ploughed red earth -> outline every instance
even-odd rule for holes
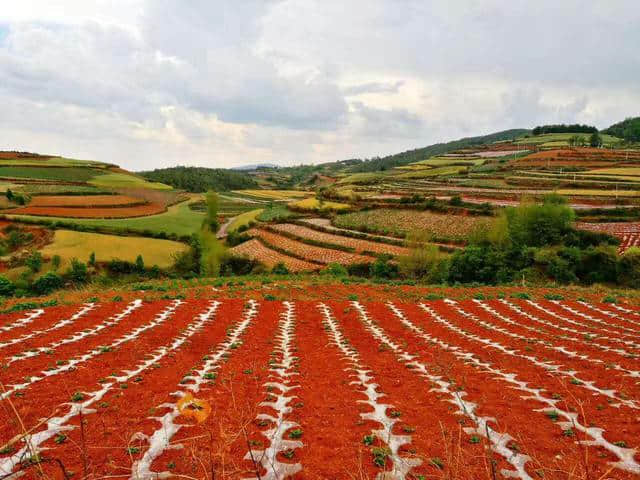
[[[393,298],[372,302],[321,300],[274,301],[217,297],[213,291],[210,298],[82,304],[14,313],[0,317],[0,478],[186,478],[337,479],[370,478],[389,479],[474,478],[567,479],[640,478],[640,309],[628,305],[525,299],[401,301]]]

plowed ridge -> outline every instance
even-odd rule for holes
[[[211,297],[203,299],[80,305],[27,312],[6,321],[0,346],[4,366],[0,372],[0,478],[66,478],[71,470],[79,478],[128,478],[136,480],[171,478],[285,479],[320,478],[374,478],[378,480],[411,480],[419,478],[620,479],[640,479],[640,369],[635,353],[640,331],[640,310],[632,306],[558,301],[485,300],[364,303],[352,302],[249,301]],[[327,443],[342,445],[337,458],[327,458]],[[235,416],[237,430],[230,432],[220,428]],[[320,387],[316,383],[326,376],[329,380]],[[327,385],[336,384],[328,395]]]

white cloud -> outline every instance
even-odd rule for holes
[[[454,138],[546,122],[588,122],[602,127],[640,111],[640,30],[640,11],[634,1],[590,2],[542,0],[533,8],[526,0],[476,2],[360,0],[349,2],[306,0],[250,0],[235,2],[204,0],[29,0],[5,6],[0,13],[0,101],[4,105],[0,123],[0,147],[65,154],[116,162],[134,170],[179,163],[224,166],[266,161],[287,164],[386,154]]]

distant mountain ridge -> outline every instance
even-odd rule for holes
[[[250,171],[259,169],[264,168],[279,168],[279,166],[275,164],[269,163],[260,163],[258,164],[252,164],[236,167],[232,167],[228,170],[241,171]]]
[[[439,143],[424,147],[382,157],[373,158],[362,162],[350,169],[352,173],[381,171],[404,165],[431,157],[451,152],[467,147],[493,143],[501,141],[506,141],[515,139],[531,132],[529,129],[511,129],[486,135],[473,137],[468,137],[443,143]]]

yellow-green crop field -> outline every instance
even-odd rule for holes
[[[41,250],[42,256],[50,258],[58,254],[61,258],[63,267],[69,264],[74,257],[86,263],[91,253],[95,253],[97,262],[107,262],[115,258],[134,262],[138,255],[142,255],[146,266],[157,265],[161,268],[169,268],[173,263],[173,255],[187,250],[188,246],[182,243],[166,240],[139,237],[121,236],[65,230],[55,230],[53,242]]]
[[[313,198],[307,198],[290,204],[292,207],[310,211],[324,209],[330,210],[341,211],[347,210],[351,207],[349,204],[336,202],[326,201],[320,203],[319,199]]]
[[[248,189],[243,190],[237,190],[233,192],[235,193],[268,200],[285,200],[293,198],[302,198],[313,194],[313,192],[307,192],[295,190],[270,190]]]

